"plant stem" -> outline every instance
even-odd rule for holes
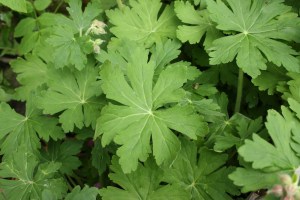
[[[54,11],[54,13],[58,13],[57,12],[64,2],[64,0],[61,0],[57,6]]]
[[[239,68],[238,82],[237,89],[237,93],[235,107],[235,113],[241,112],[240,111],[241,103],[243,91],[243,85],[244,73],[241,68],[240,70]]]
[[[124,5],[122,1],[123,0],[117,0],[117,4],[119,9],[122,11],[123,11]]]

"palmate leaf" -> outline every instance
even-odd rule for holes
[[[191,44],[198,43],[199,43],[201,39],[205,34],[204,47],[209,48],[214,40],[218,38],[222,35],[219,30],[216,29],[214,22],[212,22],[207,11],[208,10],[200,10],[202,11],[195,10],[194,6],[187,2],[180,1],[176,1],[175,4],[175,10],[176,14],[180,20],[184,23],[188,24],[190,25],[180,25],[178,28],[177,33],[177,37],[183,42],[189,41]]]
[[[256,134],[253,134],[253,140],[245,140],[245,144],[238,150],[239,154],[243,157],[245,161],[252,163],[252,169],[246,168],[238,168],[235,172],[230,175],[230,179],[232,179],[237,186],[242,186],[242,191],[245,192],[271,187],[277,182],[278,184],[278,174],[293,172],[300,165],[299,149],[300,139],[298,135],[300,126],[299,122],[287,108],[282,107],[283,116],[273,110],[269,110],[267,118],[266,127],[272,139],[273,144],[271,144]],[[259,183],[252,178],[248,179],[251,174],[254,177],[261,177]]]
[[[4,103],[0,104],[0,125],[1,123],[0,132],[0,138],[4,141],[1,145],[1,154],[8,154],[16,150],[21,143],[26,143],[28,149],[35,150],[40,147],[39,137],[48,142],[50,137],[56,140],[65,137],[60,127],[57,126],[58,122],[57,118],[52,118],[42,115],[42,111],[36,108],[36,102],[32,99],[36,96],[32,96],[26,103],[26,111],[25,116],[19,114],[14,111],[8,104]]]
[[[122,189],[116,187],[108,186],[107,188],[101,189],[100,193],[103,200],[108,200],[121,199],[125,200],[132,199],[137,199],[158,200],[162,199],[167,200],[188,200],[188,194],[183,188],[176,186],[164,185],[160,185],[162,181],[163,175],[163,169],[158,168],[153,159],[149,159],[144,165],[140,164],[139,163],[138,168],[136,171],[129,174],[124,174],[119,164],[116,155],[112,159],[111,169],[113,172],[109,174],[109,178],[115,183],[119,185]]]
[[[110,104],[103,109],[100,117],[97,121],[95,138],[102,134],[102,143],[104,146],[110,143],[113,139],[116,143],[121,145],[116,154],[120,157],[120,163],[125,173],[136,170],[138,164],[138,160],[145,161],[151,151],[150,140],[152,138],[154,156],[158,165],[164,162],[168,163],[174,159],[180,148],[180,142],[172,130],[177,131],[193,139],[197,139],[198,136],[204,136],[207,132],[207,124],[203,121],[203,117],[197,115],[191,106],[184,106],[176,105],[168,108],[164,108],[165,105],[180,102],[185,95],[185,91],[181,87],[187,80],[189,76],[189,70],[196,70],[183,63],[173,64],[166,67],[160,74],[154,84],[153,78],[155,71],[156,63],[152,61],[148,61],[148,51],[143,48],[137,47],[126,50],[122,53],[139,59],[131,60],[126,66],[122,66],[124,69],[125,75],[119,65],[112,65],[108,62],[102,65],[101,76],[103,82],[102,88],[107,98],[117,102],[120,104]]]
[[[296,15],[287,13],[292,9],[288,6],[284,5],[282,0],[271,1],[265,0],[258,1],[254,0],[227,0],[228,6],[221,0],[207,0],[208,9],[211,19],[217,23],[217,28],[226,32],[234,34],[227,36],[215,40],[212,46],[210,56],[210,62],[212,65],[231,62],[236,57],[237,65],[253,78],[257,77],[260,73],[260,70],[267,70],[266,61],[273,62],[276,66],[283,66],[289,71],[300,72],[299,61],[295,56],[298,53],[282,41],[299,41],[299,19]]]
[[[36,157],[25,147],[21,146],[18,150],[6,156],[3,161],[0,165],[0,182],[2,193],[6,198],[4,199],[21,200],[38,199],[42,199],[42,192],[45,190],[55,191],[54,195],[55,199],[61,199],[67,190],[67,186],[62,178],[57,178],[57,172],[60,167],[60,164],[52,162],[48,163],[40,164]]]
[[[50,141],[47,145],[47,149],[44,149],[41,154],[41,160],[47,162],[51,162],[60,163],[61,165],[60,169],[59,170],[61,173],[71,175],[73,170],[77,169],[81,164],[80,160],[79,159],[76,155],[81,152],[82,142],[80,141],[74,140],[67,140],[63,142],[62,143],[58,141],[54,142],[55,141]]]
[[[102,93],[100,85],[100,81],[97,81],[98,71],[90,62],[82,71],[74,70],[73,72],[67,68],[53,70],[47,74],[49,79],[48,83],[49,89],[45,90],[40,100],[40,106],[43,110],[44,114],[50,114],[52,115],[56,113],[62,112],[59,117],[59,122],[62,123],[62,127],[65,132],[73,131],[74,126],[81,128],[84,126],[88,127],[89,125],[95,126],[95,121],[99,115],[104,102],[102,98],[98,96]]]
[[[231,167],[228,168],[224,166],[227,160],[227,155],[223,154],[219,154],[205,148],[199,150],[201,158],[197,159],[198,151],[197,147],[195,143],[187,140],[182,140],[182,148],[179,155],[170,168],[166,169],[164,177],[164,181],[170,184],[178,186],[181,188],[185,188],[189,193],[189,199],[196,200],[230,200],[231,198],[229,194],[235,195],[239,194],[238,190],[228,178],[228,174],[232,172],[235,169]]]
[[[105,11],[108,17],[110,22],[114,25],[110,30],[114,35],[120,39],[126,39],[135,41],[143,43],[146,43],[146,46],[151,46],[155,42],[159,42],[166,38],[176,38],[176,26],[178,22],[174,12],[171,6],[167,5],[159,15],[162,5],[161,0],[129,0],[130,7],[125,6],[122,11],[118,9]]]

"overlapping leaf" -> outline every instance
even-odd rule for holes
[[[66,184],[62,178],[57,178],[56,173],[60,167],[60,164],[52,162],[48,163],[40,164],[36,157],[26,148],[21,147],[18,151],[12,153],[6,156],[2,163],[0,165],[0,182],[2,193],[1,193],[5,198],[6,199],[16,199],[20,200],[37,199],[42,199],[42,194],[44,190],[55,191],[54,196],[57,199],[61,199],[66,192],[67,188]]]
[[[80,186],[76,186],[66,197],[65,200],[83,200],[81,199],[90,200],[96,200],[99,193],[97,188],[94,187],[94,188],[86,186],[85,187],[81,189]]]
[[[115,187],[110,186],[100,191],[103,200],[126,199],[141,199],[156,200],[160,199],[173,200],[189,200],[188,195],[186,191],[182,188],[177,186],[164,185],[160,185],[162,181],[163,171],[159,168],[158,168],[153,160],[149,160],[143,165],[139,163],[138,169],[130,174],[124,174],[118,162],[117,157],[113,157],[111,169],[113,172],[109,174],[110,179],[115,183],[119,185],[122,189]]]
[[[166,38],[176,38],[176,30],[177,20],[174,12],[171,6],[167,5],[161,13],[160,11],[163,4],[158,0],[129,0],[130,7],[125,6],[122,11],[118,9],[114,10],[110,10],[106,12],[110,22],[115,26],[110,29],[112,33],[120,39],[125,39],[146,43],[147,46],[151,46],[155,42],[159,42]]]
[[[92,125],[94,127],[96,118],[99,116],[101,107],[103,106],[104,102],[99,96],[101,94],[100,81],[97,80],[98,70],[92,66],[94,64],[90,64],[81,71],[72,71],[66,68],[54,70],[48,73],[49,82],[48,83],[49,89],[43,93],[43,95],[40,100],[40,106],[45,114],[54,114],[62,112],[59,116],[59,122],[62,123],[62,127],[65,132],[73,131],[74,127],[75,126],[79,128]]]
[[[138,160],[145,161],[151,151],[150,139],[152,138],[153,148],[153,153],[156,160],[157,164],[161,165],[164,161],[168,162],[174,159],[180,148],[180,142],[174,133],[175,130],[193,139],[197,139],[198,136],[204,136],[207,132],[207,125],[203,122],[203,118],[195,113],[192,107],[176,105],[171,107],[165,108],[166,105],[179,102],[184,97],[185,93],[181,87],[186,82],[189,77],[189,70],[193,69],[183,63],[169,65],[160,74],[156,82],[153,84],[153,76],[155,72],[156,63],[148,60],[148,51],[140,47],[122,53],[138,58],[128,63],[127,66],[123,66],[125,75],[119,66],[112,65],[108,62],[102,66],[101,75],[103,82],[102,88],[107,98],[118,102],[118,104],[110,104],[102,110],[101,117],[98,119],[95,137],[102,135],[102,144],[106,145],[114,139],[116,143],[121,145],[117,152],[123,170],[127,173],[136,169]]]
[[[254,78],[260,74],[260,70],[267,70],[266,62],[271,62],[278,66],[283,66],[289,71],[300,72],[299,60],[294,56],[298,53],[282,41],[299,41],[299,20],[296,15],[286,13],[292,9],[283,4],[281,0],[275,1],[270,1],[264,0],[260,1],[252,0],[227,0],[228,4],[221,0],[214,1],[212,0],[207,0],[208,10],[211,13],[210,18],[217,23],[217,28],[231,35],[215,40],[211,49],[210,58],[210,63],[213,64],[227,63],[232,61],[236,57],[237,64],[245,72]]]
[[[81,164],[79,158],[75,156],[81,151],[82,143],[82,142],[75,140],[76,141],[69,140],[67,140],[61,143],[57,141],[58,142],[50,141],[48,144],[47,149],[44,150],[41,154],[41,160],[48,162],[53,162],[62,164],[59,170],[64,174],[66,174],[71,175],[73,170],[77,169]]]
[[[233,184],[228,178],[228,174],[232,172],[233,168],[230,167],[228,168],[224,166],[227,160],[227,155],[223,154],[219,154],[209,150],[205,148],[200,150],[200,157],[201,158],[197,159],[198,149],[194,142],[183,140],[182,144],[182,148],[179,155],[172,165],[171,169],[167,169],[164,178],[165,182],[184,188],[189,192],[189,199],[196,200],[200,199],[207,200],[231,200],[229,194],[237,195],[239,193]]]
[[[40,147],[40,143],[39,138],[43,138],[44,140],[48,141],[50,137],[56,140],[65,136],[62,131],[57,125],[59,121],[55,118],[51,118],[46,116],[43,116],[41,110],[36,108],[36,103],[33,99],[33,97],[27,101],[26,107],[26,111],[25,116],[19,114],[14,111],[8,104],[4,103],[0,104],[0,125],[1,123],[0,132],[0,139],[4,140],[1,146],[1,153],[8,154],[14,151],[22,144],[27,144],[28,149],[35,150]]]
[[[184,23],[190,25],[180,25],[178,28],[177,33],[177,37],[183,42],[189,41],[191,44],[198,43],[200,42],[201,38],[205,36],[204,46],[206,46],[206,48],[209,48],[214,40],[218,38],[222,35],[219,30],[216,29],[214,22],[212,22],[207,11],[208,10],[200,10],[202,11],[195,10],[194,6],[187,2],[180,1],[176,1],[175,4],[175,10],[176,14],[180,20]]]
[[[256,134],[253,135],[253,140],[245,140],[245,144],[239,148],[238,152],[247,162],[251,162],[253,169],[245,168],[238,168],[235,172],[230,175],[230,178],[238,185],[243,187],[242,191],[246,192],[248,191],[271,187],[275,184],[279,174],[294,171],[294,169],[298,167],[300,163],[299,154],[296,154],[300,141],[297,132],[300,126],[299,122],[294,118],[292,113],[284,107],[282,109],[284,117],[274,110],[269,110],[266,124],[270,137],[272,138],[273,144],[271,144]],[[255,176],[266,177],[261,179],[259,184],[255,183],[255,180],[246,178],[251,175]]]

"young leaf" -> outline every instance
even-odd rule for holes
[[[231,167],[227,168],[223,165],[227,162],[227,155],[223,154],[219,154],[205,148],[200,150],[200,157],[198,160],[197,157],[198,151],[195,143],[183,139],[182,144],[182,148],[177,158],[172,165],[171,169],[167,169],[165,174],[164,179],[167,183],[185,188],[189,193],[189,199],[196,200],[200,199],[211,200],[231,200],[229,194],[237,195],[238,191],[231,181],[226,176],[234,170]]]
[[[8,154],[17,149],[20,144],[25,142],[28,146],[28,149],[35,150],[40,148],[40,143],[39,138],[42,138],[48,142],[50,137],[56,140],[65,136],[59,126],[57,126],[58,120],[54,118],[43,116],[41,111],[36,108],[36,102],[34,102],[33,97],[27,101],[26,106],[26,110],[25,117],[15,112],[8,104],[4,103],[0,104],[0,125],[1,123],[0,132],[0,139],[4,138],[4,141],[1,145],[1,153]]]
[[[287,30],[293,31],[299,29],[299,19],[295,16],[288,17],[283,20],[277,18],[289,12],[291,8],[283,4],[282,1],[271,1],[267,3],[266,1],[246,0],[227,0],[228,5],[221,0],[214,1],[212,0],[207,0],[208,10],[211,13],[210,18],[217,23],[217,28],[226,32],[230,32],[232,35],[226,36],[219,39],[215,40],[211,49],[210,58],[210,62],[212,65],[231,62],[236,56],[237,65],[253,78],[257,77],[260,73],[260,70],[267,70],[266,61],[274,63],[277,67],[283,65],[289,71],[300,72],[299,61],[294,55],[298,55],[296,51],[282,41],[287,41],[298,40],[298,35],[289,34]]]
[[[66,197],[65,200],[84,200],[82,199],[89,200],[96,200],[99,193],[97,188],[93,187],[89,188],[88,186],[85,186],[81,191],[80,186],[76,186]]]
[[[188,200],[188,194],[181,187],[166,185],[161,185],[163,175],[163,171],[159,168],[158,168],[153,160],[148,160],[144,165],[140,164],[138,165],[138,169],[130,174],[124,174],[118,162],[118,158],[114,156],[112,160],[112,164],[111,169],[114,172],[109,174],[110,179],[115,183],[119,185],[122,189],[115,187],[109,186],[106,188],[99,190],[103,200],[126,199],[141,199],[156,200],[160,199],[173,200]]]
[[[56,177],[58,169],[60,168],[60,164],[52,162],[48,163],[40,164],[36,157],[26,148],[20,147],[18,151],[12,152],[8,154],[0,165],[0,183],[3,194],[7,199],[16,199],[20,200],[35,199],[42,199],[42,192],[45,190],[55,191],[56,199],[61,199],[63,195],[67,192],[67,187],[63,179]]]
[[[151,151],[150,138],[152,137],[154,155],[158,165],[162,164],[164,161],[168,162],[173,160],[180,148],[180,142],[171,129],[179,132],[193,139],[197,139],[198,136],[204,136],[207,132],[207,126],[202,117],[196,114],[192,107],[176,105],[168,108],[164,108],[167,104],[180,102],[185,95],[185,91],[181,88],[188,78],[189,67],[183,64],[175,65],[170,65],[161,72],[156,82],[153,84],[153,76],[155,72],[156,63],[148,60],[148,51],[139,47],[139,51],[135,50],[123,52],[139,59],[131,60],[125,67],[126,76],[117,64],[117,66],[112,65],[108,62],[102,65],[102,69],[100,74],[103,81],[102,88],[107,98],[115,101],[119,103],[118,105],[110,104],[103,109],[100,117],[97,121],[95,138],[102,134],[102,143],[104,146],[110,143],[113,139],[116,143],[121,145],[116,154],[120,157],[120,163],[125,173],[129,173],[137,168],[138,160],[145,161]]]
[[[47,148],[41,154],[41,160],[48,162],[53,162],[62,164],[59,170],[61,173],[71,175],[73,171],[74,170],[78,168],[81,164],[79,158],[75,156],[81,151],[82,143],[82,142],[75,140],[76,141],[69,140],[67,140],[61,143],[57,141],[56,142],[52,141],[49,142]]]
[[[62,112],[59,117],[59,122],[62,122],[62,127],[65,132],[73,131],[74,125],[79,128],[91,126],[94,127],[96,118],[99,116],[101,107],[104,103],[102,99],[98,96],[101,94],[100,81],[97,80],[98,70],[92,66],[94,64],[90,64],[81,71],[75,70],[73,72],[66,68],[58,70],[54,70],[48,73],[49,82],[48,83],[49,89],[43,93],[43,95],[40,100],[40,106],[45,114],[50,114],[52,115],[56,113]]]
[[[207,11],[208,10],[200,10],[202,11],[195,10],[194,6],[187,2],[180,1],[176,1],[175,4],[175,10],[176,14],[178,17],[183,23],[189,24],[192,26],[186,25],[182,25],[178,27],[177,32],[177,37],[183,42],[189,41],[191,44],[198,43],[200,42],[201,38],[205,36],[204,46],[207,48],[211,47],[211,43],[222,35],[219,30],[216,29],[214,24],[211,20]]]
[[[151,46],[155,42],[161,41],[166,38],[176,38],[176,30],[177,20],[174,12],[171,6],[167,5],[161,13],[162,3],[158,0],[133,0],[128,3],[130,3],[130,8],[126,6],[121,10],[118,9],[105,11],[108,17],[110,22],[115,26],[110,29],[112,33],[116,36],[121,39],[126,39],[135,41],[143,43],[146,43],[146,46]]]

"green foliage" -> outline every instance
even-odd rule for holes
[[[0,199],[19,200],[46,200],[117,199],[130,200],[141,199],[216,200],[251,199],[258,190],[266,193],[259,193],[261,199],[299,199],[300,131],[300,33],[299,2],[295,0],[79,0],[0,0]]]

